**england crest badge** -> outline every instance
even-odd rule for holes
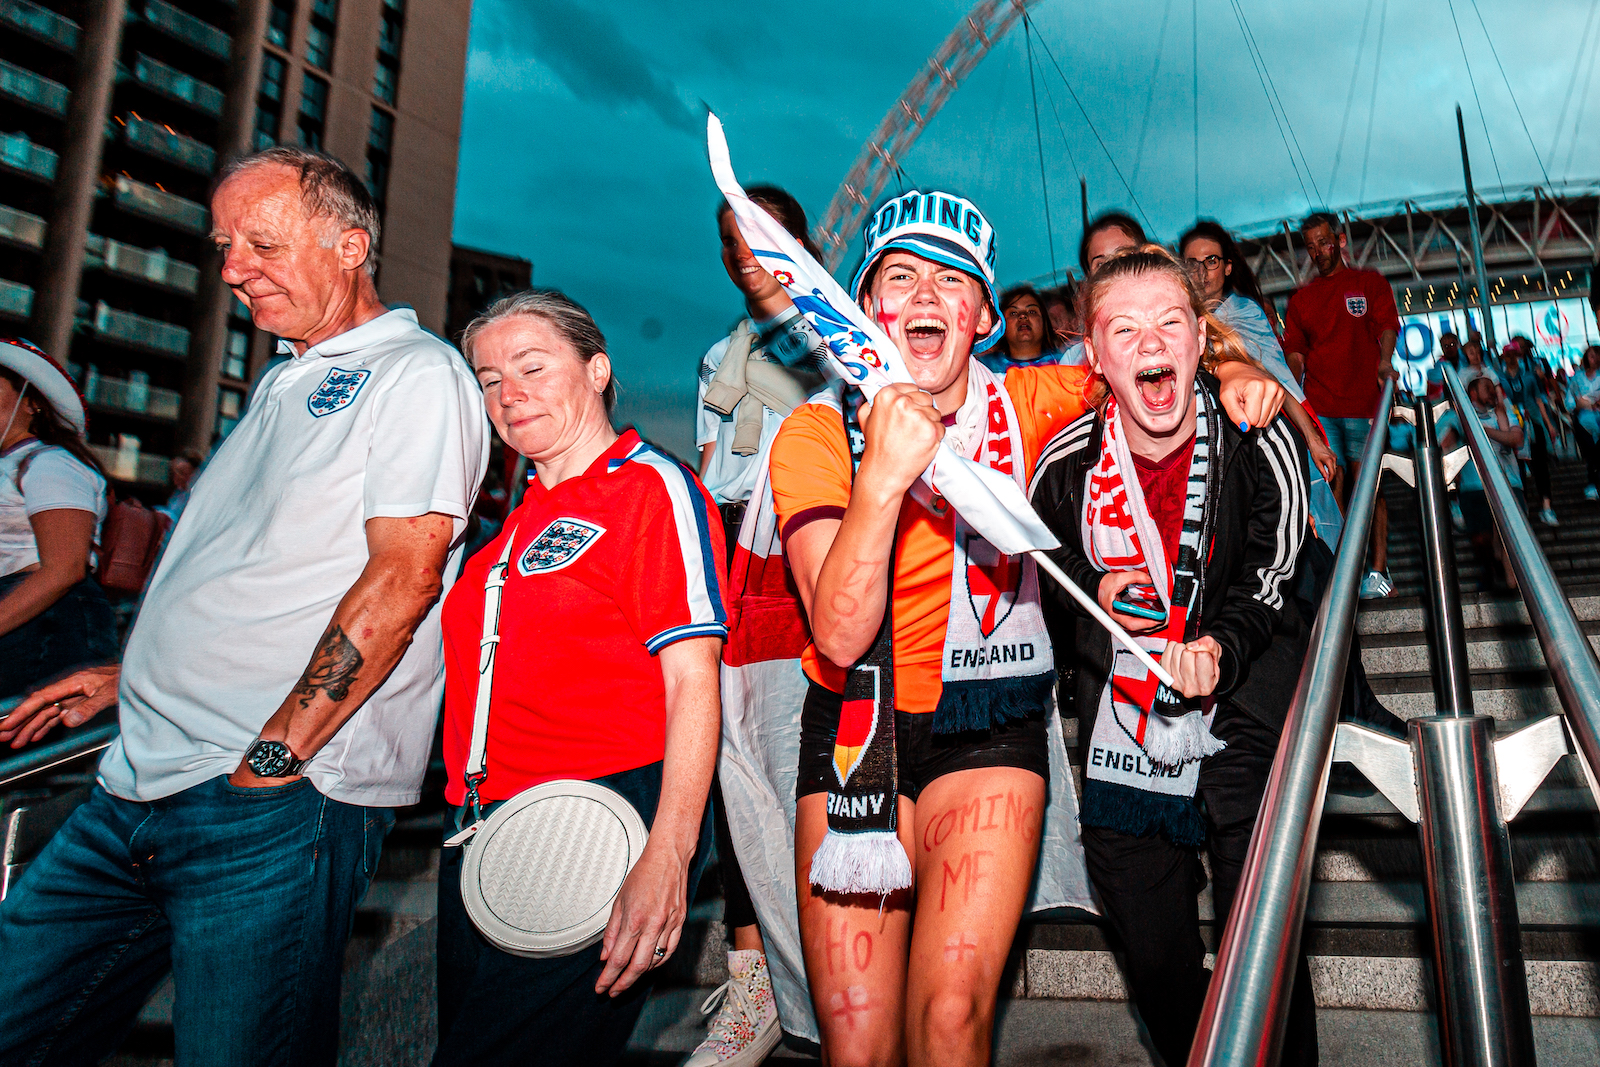
[[[318,418],[331,414],[349,406],[355,399],[361,388],[372,372],[368,369],[345,370],[336,367],[329,370],[328,374],[308,398],[307,405],[311,414]]]
[[[1352,316],[1361,317],[1365,315],[1367,310],[1367,297],[1362,293],[1349,293],[1344,297],[1347,310]]]
[[[570,565],[594,544],[605,531],[603,527],[581,520],[570,518],[559,518],[550,523],[528,546],[518,559],[518,571],[525,576],[556,571]]]

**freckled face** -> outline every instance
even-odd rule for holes
[[[1088,334],[1086,352],[1091,367],[1105,378],[1123,416],[1123,423],[1135,452],[1141,441],[1155,449],[1149,456],[1156,459],[1170,451],[1164,444],[1176,445],[1193,432],[1195,417],[1192,388],[1205,340],[1205,324],[1196,317],[1183,286],[1169,276],[1153,273],[1117,279],[1106,291]]]
[[[884,256],[862,305],[882,325],[899,350],[916,385],[937,396],[965,377],[974,339],[990,329],[994,318],[981,282],[963,271],[905,252],[893,251]]]

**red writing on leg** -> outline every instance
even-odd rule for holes
[[[848,923],[844,921],[839,922],[838,938],[834,939],[833,922],[829,920],[825,943],[825,952],[829,975],[847,971],[847,964],[853,963],[856,971],[865,972],[870,964],[873,951],[873,938],[871,933],[865,930],[859,931],[851,938]]]
[[[830,1000],[831,1015],[835,1018],[843,1018],[848,1028],[853,1031],[855,1029],[857,1016],[865,1013],[869,1010],[868,993],[865,986],[851,986],[842,992],[833,994]]]
[[[1027,804],[1023,796],[1008,792],[973,798],[970,802],[953,807],[931,818],[924,828],[923,841],[924,850],[930,852],[945,843],[952,835],[991,830],[1014,831],[1029,840],[1037,829],[1030,818],[1037,810],[1034,805]]]
[[[975,936],[969,932],[963,932],[948,938],[944,950],[944,957],[947,962],[959,962],[975,958],[978,948]]]
[[[852,942],[852,955],[855,966],[858,971],[865,972],[870,964],[873,948],[872,935],[866,931],[859,931]]]
[[[984,861],[993,856],[993,852],[981,850],[962,855],[953,869],[949,860],[942,862],[940,911],[945,910],[950,888],[955,887],[961,891],[961,904],[967,904],[981,879],[991,874],[983,868]]]

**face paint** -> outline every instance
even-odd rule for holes
[[[898,300],[887,300],[881,297],[876,299],[878,307],[876,318],[880,325],[892,336],[894,324],[899,320],[902,303]]]

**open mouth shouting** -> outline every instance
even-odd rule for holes
[[[1173,409],[1177,401],[1177,377],[1175,368],[1169,365],[1160,365],[1145,368],[1135,374],[1134,379],[1140,397],[1146,408],[1153,413],[1163,413]]]
[[[910,318],[903,327],[911,355],[927,357],[937,355],[943,350],[945,339],[949,330],[948,325],[942,318],[924,313]]]

